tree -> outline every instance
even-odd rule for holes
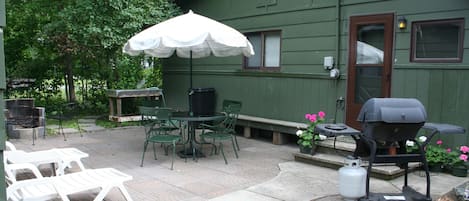
[[[52,1],[46,0],[7,0],[7,19],[12,26],[5,28],[5,45],[8,77],[33,77],[42,83],[43,80],[51,79],[64,80],[67,88],[67,99],[75,102],[75,78],[80,77],[104,80],[111,86],[118,86],[119,72],[116,68],[132,68],[140,64],[142,57],[127,59],[123,58],[121,48],[127,39],[147,26],[155,24],[176,15],[180,14],[180,10],[172,1],[164,0],[76,0],[62,1],[56,0]],[[129,71],[124,69],[123,72]],[[60,72],[61,76],[56,73]]]

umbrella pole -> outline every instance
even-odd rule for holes
[[[190,67],[190,88],[192,91],[192,86],[193,88],[192,83],[192,51],[190,51],[190,59],[189,63]]]
[[[190,80],[189,97],[189,115],[191,116],[193,115],[192,108],[192,96],[194,92],[193,90],[192,79],[192,52],[190,49],[190,57],[189,64],[190,68],[189,72]]]

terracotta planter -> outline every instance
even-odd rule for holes
[[[468,173],[468,168],[464,166],[458,166],[454,167],[451,167],[451,175],[459,177],[467,177]]]

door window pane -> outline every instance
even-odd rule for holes
[[[440,62],[443,61],[461,61],[463,39],[464,21],[462,18],[457,20],[449,20],[414,22],[412,28],[412,37],[413,41],[412,48],[412,61]]]
[[[363,104],[365,102],[369,99],[375,97],[382,97],[382,67],[378,66],[368,67],[356,66],[356,73],[355,96],[355,103],[359,104]]]
[[[358,26],[357,35],[357,47],[356,60],[356,64],[382,64],[383,62],[384,35],[384,24],[370,24]]]

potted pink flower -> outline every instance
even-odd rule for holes
[[[448,166],[450,167],[451,173],[452,175],[460,177],[467,177],[468,172],[468,166],[467,166],[469,151],[469,147],[467,146],[461,146],[456,149],[456,150],[452,151],[448,149],[449,154],[448,155]]]
[[[297,142],[300,148],[300,152],[303,153],[309,153],[313,154],[315,153],[316,145],[317,141],[318,141],[324,138],[319,135],[320,134],[314,133],[314,129],[316,125],[324,121],[325,116],[326,116],[325,112],[321,111],[320,111],[316,114],[308,114],[310,113],[305,114],[305,118],[308,122],[308,127],[304,130],[299,129],[296,133],[296,134],[299,138]]]
[[[442,146],[443,142],[442,140],[437,140],[435,145],[430,144],[425,147],[425,154],[428,165],[430,169],[430,171],[437,172],[441,172],[446,164],[447,164],[449,152]]]

